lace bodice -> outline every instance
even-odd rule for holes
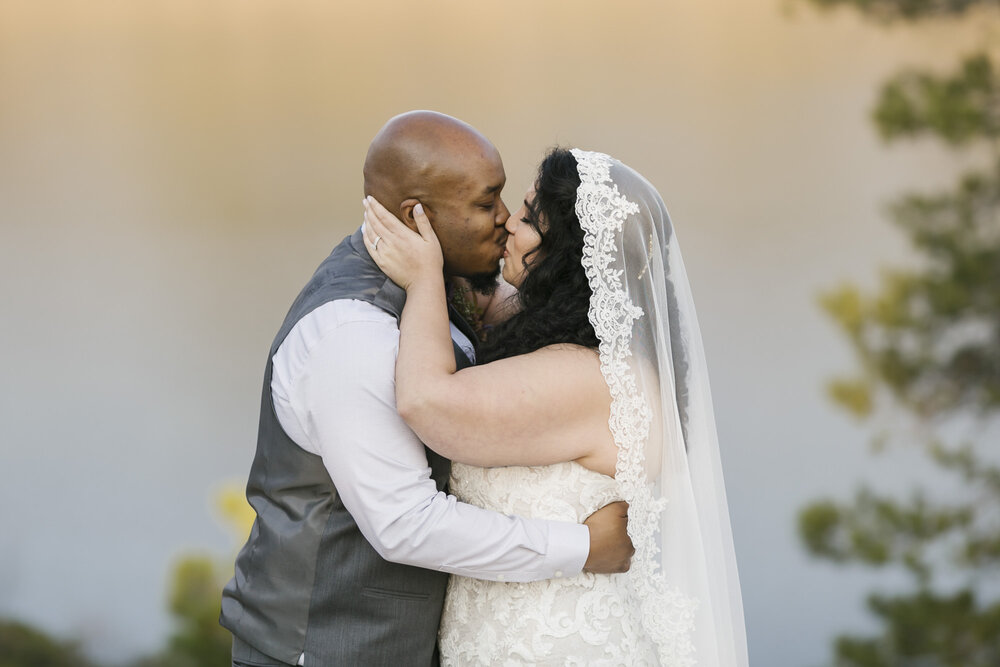
[[[570,462],[546,466],[483,468],[453,463],[449,491],[464,502],[497,512],[535,518],[558,520],[579,523],[599,508],[617,499],[615,479],[590,470],[576,463]]]
[[[487,581],[455,576],[450,581],[440,632],[441,657],[443,665],[656,665],[655,652],[643,633],[636,604],[627,598],[624,575],[597,575],[585,573],[576,576],[526,583]],[[618,498],[615,480],[574,463],[562,463],[549,466],[533,467],[482,468],[453,464],[450,491],[461,500],[491,510],[528,517],[581,522],[595,510]]]

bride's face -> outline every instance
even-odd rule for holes
[[[527,193],[521,207],[508,218],[506,225],[508,236],[505,247],[504,254],[503,278],[514,287],[520,287],[526,271],[525,256],[540,245],[541,238],[534,225],[529,221],[532,214],[528,205],[534,200],[535,192],[533,186]]]

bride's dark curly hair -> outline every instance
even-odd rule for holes
[[[492,330],[482,349],[483,361],[487,362],[530,352],[551,344],[571,343],[593,348],[598,348],[598,339],[588,317],[591,292],[582,263],[584,234],[575,211],[577,191],[581,183],[575,157],[567,150],[555,147],[541,162],[535,184],[536,195],[528,210],[528,222],[541,236],[538,248],[525,256],[526,274],[515,298],[519,300],[520,312]]]

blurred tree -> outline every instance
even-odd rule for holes
[[[849,337],[859,366],[853,376],[834,379],[828,387],[831,398],[858,418],[883,421],[874,439],[876,448],[900,440],[923,451],[942,473],[942,484],[932,489],[914,489],[909,499],[886,497],[866,486],[850,502],[816,501],[799,513],[799,534],[812,555],[836,562],[902,567],[913,576],[913,591],[899,596],[871,594],[867,605],[881,625],[880,634],[870,637],[841,636],[834,646],[837,667],[983,667],[1000,665],[1000,599],[984,590],[1000,566],[1000,468],[996,464],[996,428],[1000,419],[1000,105],[1000,75],[985,47],[947,74],[907,69],[884,83],[873,113],[873,121],[886,141],[933,136],[956,149],[984,146],[993,164],[963,175],[952,192],[905,195],[890,208],[890,215],[912,241],[920,259],[915,268],[886,271],[873,294],[847,284],[821,296],[821,304]],[[981,11],[983,19],[996,22],[996,15],[986,16],[987,0],[808,0],[819,6],[850,5],[871,17],[887,21],[923,19]]]
[[[139,663],[143,667],[212,667],[229,664],[232,638],[228,631],[221,627],[218,622],[221,602],[221,590],[228,578],[211,557],[189,555],[180,560],[173,571],[169,601],[169,607],[177,628],[169,640],[166,648],[157,656]]]
[[[825,8],[845,5],[854,7],[869,17],[889,21],[900,19],[919,19],[938,16],[958,16],[977,6],[995,5],[995,0],[811,0],[815,5]]]
[[[93,664],[81,655],[75,643],[56,640],[39,630],[22,623],[10,620],[0,620],[0,667],[88,667]]]
[[[214,667],[231,663],[231,634],[218,623],[221,606],[222,588],[232,575],[233,559],[221,562],[209,556],[191,554],[181,558],[174,567],[170,583],[169,608],[176,627],[165,648],[157,654],[134,662],[131,667]],[[216,504],[226,524],[231,528],[241,544],[248,534],[255,514],[246,501],[241,488],[229,485],[217,495]]]
[[[232,531],[237,545],[242,546],[249,535],[253,523],[256,517],[256,513],[246,500],[245,492],[242,485],[230,484],[223,488],[217,495],[217,507],[224,522]]]

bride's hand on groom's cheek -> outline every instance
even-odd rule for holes
[[[608,505],[591,514],[583,523],[590,529],[590,552],[584,567],[585,571],[596,573],[618,573],[628,571],[634,550],[633,545],[627,533],[628,504],[620,501]]]
[[[405,289],[421,280],[442,281],[443,257],[440,244],[420,203],[413,206],[412,215],[417,227],[417,233],[408,227],[370,195],[363,200],[365,225],[364,241],[369,254],[388,277]]]

